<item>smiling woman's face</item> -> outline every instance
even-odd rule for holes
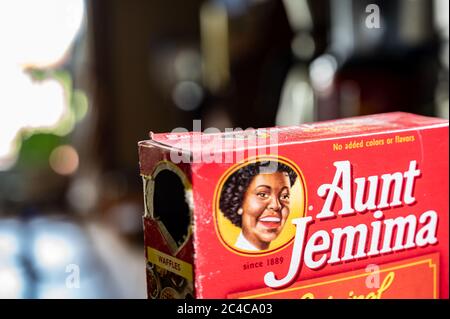
[[[245,238],[260,250],[267,249],[271,241],[277,238],[283,228],[289,214],[290,192],[290,182],[287,173],[281,172],[267,174],[260,174],[254,177],[245,194],[242,206],[242,230]]]

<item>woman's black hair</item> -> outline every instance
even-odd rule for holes
[[[262,173],[267,173],[284,172],[288,174],[291,188],[294,185],[297,175],[293,169],[285,164],[273,161],[264,161],[252,163],[241,168],[232,174],[226,181],[223,186],[220,197],[219,206],[222,213],[227,218],[236,226],[241,227],[242,225],[242,216],[238,214],[238,211],[242,206],[243,199],[249,185],[254,177]]]

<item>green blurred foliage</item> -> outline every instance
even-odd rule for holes
[[[49,157],[52,151],[57,147],[67,142],[67,138],[59,136],[54,134],[48,133],[37,133],[35,134],[31,134],[27,136],[22,139],[22,144],[19,152],[18,159],[16,163],[16,167],[20,169],[32,168],[35,169],[49,169]]]
[[[43,128],[33,129],[23,129],[17,140],[19,149],[18,157],[15,167],[21,169],[25,169],[29,168],[36,169],[49,169],[49,156],[54,149],[59,146],[70,142],[70,134],[73,130],[76,123],[82,120],[85,116],[88,110],[88,100],[86,94],[82,91],[73,88],[73,83],[71,75],[67,70],[59,69],[55,70],[37,69],[27,69],[28,73],[34,81],[43,81],[49,79],[57,80],[63,87],[67,106],[70,108],[59,122],[55,128],[47,129]]]

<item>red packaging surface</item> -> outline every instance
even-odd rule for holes
[[[145,212],[144,223],[148,294],[150,298],[448,298],[449,264],[448,121],[404,113],[388,113],[298,126],[205,134],[199,132],[152,134],[150,140],[139,142],[140,167],[144,183]]]

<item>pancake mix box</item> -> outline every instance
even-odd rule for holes
[[[405,113],[387,113],[297,126],[263,129],[231,130],[220,133],[213,130],[159,134],[151,133],[150,140],[139,142],[140,171],[144,185],[145,214],[143,218],[148,298],[259,298],[266,299],[289,298],[305,299],[320,298],[360,299],[405,298],[449,298],[449,162],[448,121]]]

